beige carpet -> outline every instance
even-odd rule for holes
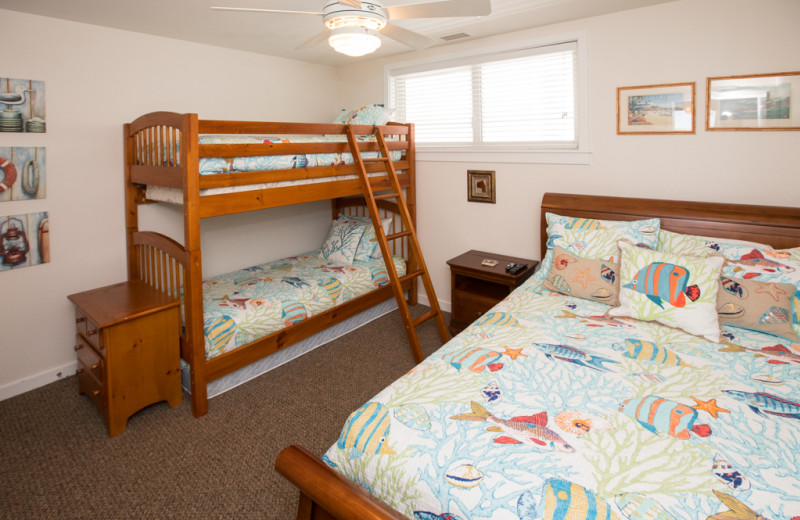
[[[414,366],[399,314],[395,311],[304,356],[209,401],[209,414],[199,419],[193,418],[187,394],[182,405],[171,410],[164,402],[148,407],[130,418],[125,433],[109,439],[103,418],[88,397],[78,395],[76,377],[70,377],[0,403],[0,519],[49,519],[54,518],[135,519],[184,518],[201,519],[289,519],[295,517],[298,492],[272,468],[279,450],[290,444],[300,444],[318,456],[334,443],[348,414]],[[433,320],[417,328],[426,356],[441,345]],[[414,316],[429,310],[424,306],[416,306]]]

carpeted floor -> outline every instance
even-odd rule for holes
[[[184,518],[201,519],[290,519],[295,517],[298,492],[272,468],[279,450],[290,444],[299,444],[318,456],[336,441],[347,415],[414,366],[399,314],[395,311],[351,333],[210,401],[209,414],[199,419],[193,418],[187,394],[180,406],[171,410],[165,402],[152,405],[131,417],[123,434],[109,439],[103,418],[87,396],[79,396],[75,376],[0,402],[0,519],[53,519],[57,518],[134,519]],[[426,357],[441,345],[434,322],[430,320],[417,329]],[[428,309],[419,305],[411,310],[416,317]]]

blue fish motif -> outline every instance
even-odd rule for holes
[[[543,489],[544,519],[553,520],[571,520],[575,519],[588,520],[619,520],[619,516],[614,512],[609,504],[592,491],[570,481],[559,479],[549,479],[545,484]],[[520,514],[520,520],[533,520],[538,517],[529,516],[529,513],[524,516]],[[518,513],[520,509],[520,500],[518,500]]]
[[[502,354],[498,352],[479,347],[467,347],[450,352],[446,352],[441,358],[458,370],[465,368],[476,373],[481,373],[485,370],[492,372],[500,370],[504,364],[497,362],[502,358]]]
[[[582,230],[587,231],[603,229],[599,220],[587,218],[572,218],[565,226],[566,229],[575,230]]]
[[[533,343],[532,345],[544,352],[546,357],[550,359],[556,358],[557,359],[600,371],[610,371],[610,369],[604,366],[603,363],[618,363],[617,361],[592,354],[568,345],[537,343]]]
[[[491,312],[483,316],[474,322],[474,325],[479,326],[492,326],[515,327],[521,327],[519,321],[512,314],[504,312]]]
[[[395,455],[394,451],[390,448],[387,442],[390,431],[391,423],[388,409],[381,403],[371,401],[360,407],[349,416],[344,426],[337,443],[338,448],[345,450],[349,449],[351,459],[359,457],[364,454],[384,454]]]
[[[690,438],[690,432],[702,437],[706,437],[711,434],[711,429],[707,425],[695,424],[698,414],[697,410],[677,402],[655,396],[648,396],[643,398],[635,398],[624,401],[620,407],[620,412],[636,420],[641,426],[655,434],[660,431],[679,439],[686,440]]]
[[[734,390],[722,390],[722,392],[748,405],[752,411],[761,416],[766,417],[764,413],[782,417],[800,419],[800,403],[791,401],[776,395],[760,392],[756,393]]]
[[[375,287],[379,287],[385,285],[389,283],[389,278],[386,269],[382,267],[376,268],[371,268],[370,272],[373,283]]]
[[[300,302],[292,300],[286,300],[282,302],[282,318],[287,327],[297,323],[306,319],[308,315],[305,306]]]
[[[282,282],[286,283],[295,287],[299,289],[310,286],[310,284],[304,281],[298,277],[282,277]]]
[[[650,300],[663,309],[663,304],[665,300],[675,307],[684,307],[686,303],[686,297],[695,302],[700,296],[700,291],[697,285],[687,286],[691,274],[685,267],[663,262],[653,262],[641,269],[630,283],[624,285],[624,287],[646,295]]]
[[[635,339],[626,339],[625,343],[627,348],[623,355],[626,357],[633,359],[653,362],[669,366],[689,366],[681,361],[679,356],[672,351],[655,343],[633,338]]]
[[[342,294],[344,287],[340,280],[333,278],[329,278],[319,283],[319,287],[323,289],[328,295],[331,299],[335,300]]]
[[[222,351],[236,333],[236,323],[229,315],[224,315],[220,317],[206,319],[204,325],[204,333],[211,344],[213,351]]]

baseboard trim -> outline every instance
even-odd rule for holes
[[[54,368],[0,386],[0,401],[2,401],[56,381],[69,376],[74,375],[77,368],[77,360]]]
[[[424,291],[420,290],[418,294],[418,302],[423,305],[430,306],[430,301]],[[452,312],[452,307],[451,302],[444,302],[438,299],[439,305],[441,310],[447,312]]]

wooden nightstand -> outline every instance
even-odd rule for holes
[[[454,336],[507,296],[531,276],[539,262],[534,260],[495,254],[486,252],[472,250],[448,261],[451,271],[451,289],[452,315],[449,330]],[[506,266],[511,262],[527,264],[527,268],[515,274],[506,273]],[[490,267],[480,264],[485,259],[499,260],[496,266]]]
[[[178,406],[182,399],[180,375],[179,329],[180,325],[179,302],[141,282],[136,281],[122,283],[67,296],[76,308],[76,350],[79,366],[77,371],[80,393],[88,395],[102,413],[107,422],[109,435],[114,436],[124,431],[129,417],[146,406],[164,400],[172,407]]]

